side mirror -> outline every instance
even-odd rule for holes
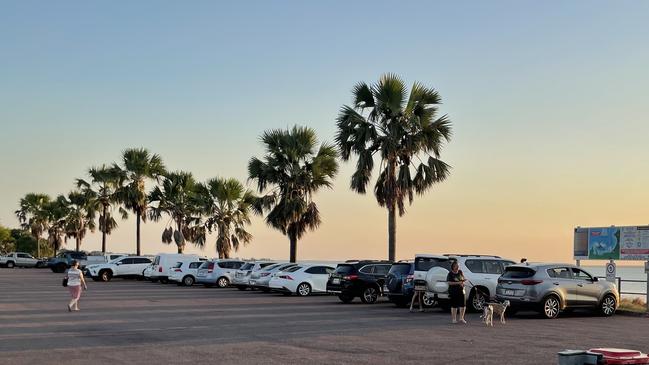
[[[117,262],[116,264],[117,266],[121,265],[121,262]]]

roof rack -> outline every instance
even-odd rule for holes
[[[494,255],[473,254],[444,254],[444,256],[448,256],[465,257],[486,257],[497,258],[501,258],[500,256]]]

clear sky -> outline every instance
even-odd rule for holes
[[[303,124],[315,128],[322,139],[332,141],[335,131],[334,120],[341,105],[351,103],[351,89],[357,81],[374,82],[385,72],[399,73],[408,83],[419,81],[436,88],[443,97],[442,113],[448,113],[454,125],[454,140],[443,150],[443,158],[453,166],[451,178],[415,202],[398,222],[397,258],[412,258],[415,253],[455,252],[497,254],[515,259],[525,256],[533,260],[570,260],[573,227],[649,224],[649,124],[646,116],[649,81],[649,1],[581,1],[559,2],[519,1],[390,2],[368,1],[311,2],[295,1],[224,2],[210,1],[0,1],[0,223],[10,226],[18,225],[13,213],[24,192],[43,192],[54,195],[68,191],[90,166],[117,160],[123,148],[142,146],[162,155],[169,168],[192,171],[200,181],[217,175],[245,180],[247,160],[262,151],[257,138],[264,129]],[[333,189],[317,195],[324,223],[318,231],[309,234],[299,243],[298,259],[386,258],[387,254],[387,215],[371,195],[361,196],[348,191],[353,163],[344,165]],[[241,256],[288,258],[288,241],[257,218],[252,227],[254,242],[239,252]],[[109,248],[115,252],[134,251],[134,220],[128,220],[109,239]],[[174,251],[174,247],[159,244],[162,224],[147,223],[142,232],[145,252]],[[100,249],[100,235],[89,235],[82,247],[87,250]],[[202,252],[213,257],[213,243]]]

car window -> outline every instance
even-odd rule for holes
[[[228,269],[232,268],[232,263],[230,262],[217,262],[217,266],[221,268]]]
[[[325,270],[327,274],[331,274],[335,272],[336,271],[335,268],[329,267],[325,267]]]
[[[244,265],[240,267],[240,270],[251,270],[254,266],[254,264],[252,263],[245,263]]]
[[[151,262],[151,260],[147,258],[134,258],[133,261],[133,263],[138,264],[150,264]]]
[[[294,272],[299,270],[303,268],[300,266],[293,266],[295,267],[291,267],[283,271],[288,272]]]
[[[536,271],[531,268],[514,266],[510,266],[505,269],[505,271],[501,277],[507,279],[520,279],[529,278],[535,275]]]
[[[483,265],[483,260],[465,260],[465,265],[468,270],[473,273],[485,273],[485,269]]]
[[[427,271],[435,267],[442,267],[450,271],[451,262],[455,260],[444,258],[436,258],[420,257],[415,258],[415,271]]]
[[[359,272],[367,274],[372,274],[374,270],[374,265],[366,265],[359,269]]]
[[[199,268],[202,264],[202,262],[194,262],[190,263],[189,267],[190,269],[194,269]]]
[[[573,279],[582,280],[587,280],[592,281],[592,276],[586,272],[580,269],[576,268],[572,268]]]
[[[182,267],[183,263],[182,262],[178,262],[172,267],[174,268],[178,268]]]
[[[16,257],[23,258],[30,258],[30,255],[22,253],[20,253],[16,255],[18,256]]]
[[[281,265],[278,267],[277,268],[278,271],[280,271],[284,270],[293,266],[297,266],[294,264],[284,264],[286,265]]]
[[[491,274],[495,274],[499,275],[503,273],[504,269],[500,262],[496,260],[484,260],[483,262],[483,266],[485,270],[486,273]]]
[[[410,273],[411,268],[411,264],[409,263],[395,263],[390,267],[389,272],[390,274],[394,274],[395,276],[406,275]]]
[[[240,269],[244,264],[244,262],[231,262],[231,268],[234,269]]]
[[[552,278],[571,279],[571,274],[569,269],[565,267],[556,267],[558,268],[553,268],[547,269],[547,271],[548,275]]]
[[[345,264],[339,264],[335,270],[336,273],[339,274],[344,275],[355,272],[355,268],[353,265]]]
[[[87,255],[83,253],[72,253],[71,256],[74,259],[80,260],[84,260],[87,259]]]
[[[324,274],[324,271],[322,267],[314,266],[315,267],[311,267],[305,270],[306,273],[313,274]]]
[[[390,266],[391,265],[375,265],[374,274],[376,275],[380,275],[385,276],[389,272]]]
[[[132,258],[125,258],[121,260],[121,264],[132,264],[134,263],[134,259]]]
[[[271,265],[274,265],[274,263],[261,263],[260,266],[260,268],[264,268]]]
[[[280,266],[280,264],[274,264],[269,266],[268,266],[263,269],[263,271],[271,271]]]
[[[159,265],[160,263],[160,256],[156,256],[154,260],[154,265]]]

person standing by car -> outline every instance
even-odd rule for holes
[[[78,304],[79,298],[80,300],[82,285],[85,290],[87,290],[87,288],[85,280],[83,274],[79,268],[79,264],[76,260],[72,261],[70,269],[66,272],[65,279],[67,279],[67,286],[72,298],[67,306],[69,311],[79,311]]]
[[[451,270],[447,276],[448,289],[450,302],[452,323],[458,323],[458,313],[459,315],[459,322],[466,323],[464,317],[466,308],[464,287],[465,279],[463,273],[459,268],[458,262],[454,261],[451,265]]]

